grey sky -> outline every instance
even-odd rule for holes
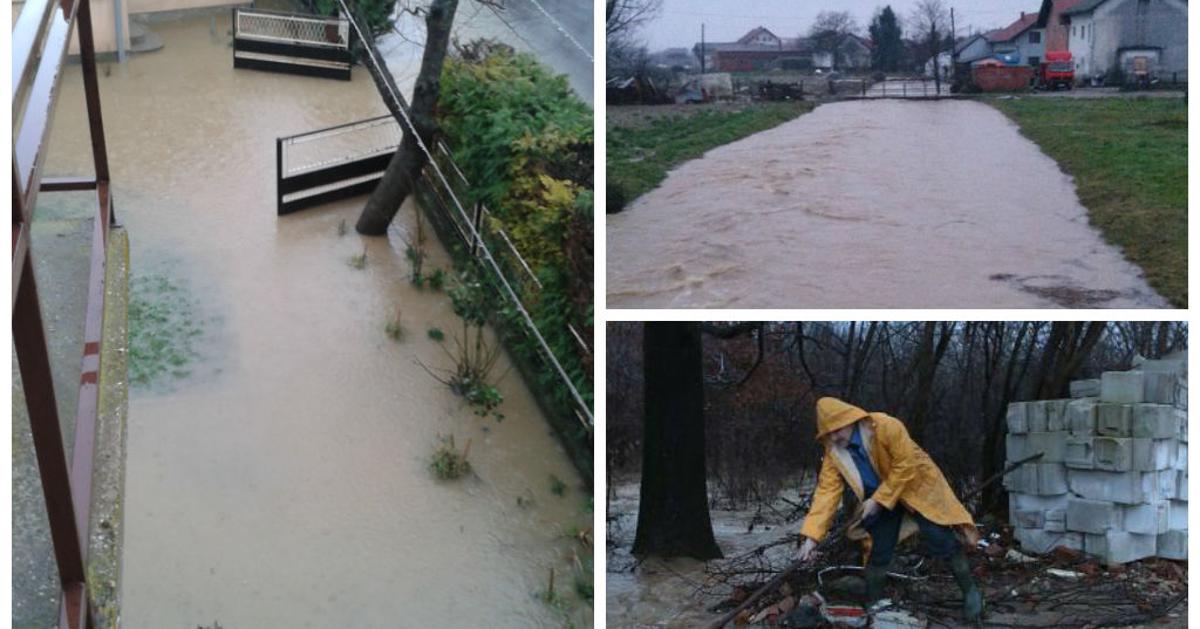
[[[642,28],[641,36],[652,51],[668,47],[691,46],[700,39],[701,22],[706,23],[706,40],[711,41],[733,41],[756,26],[765,26],[780,37],[794,37],[807,32],[817,14],[823,10],[842,10],[850,12],[864,33],[875,10],[889,4],[903,21],[910,13],[917,0],[742,0],[735,2],[728,0],[662,0],[662,12],[656,20]],[[1019,18],[1021,11],[1037,12],[1042,0],[943,0],[948,7],[954,7],[958,34],[1005,26]]]

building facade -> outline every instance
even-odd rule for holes
[[[1085,0],[1062,13],[1068,36],[1068,47],[1075,61],[1077,75],[1082,79],[1100,79],[1118,71],[1129,77],[1143,73],[1162,78],[1181,75],[1186,81],[1187,63],[1187,3],[1182,0]]]

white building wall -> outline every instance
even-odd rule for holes
[[[1097,73],[1093,50],[1096,38],[1094,19],[1089,15],[1073,16],[1072,23],[1068,30],[1068,45],[1074,61],[1077,79],[1085,80],[1102,73]]]

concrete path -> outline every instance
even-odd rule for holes
[[[1069,178],[1001,113],[977,101],[849,101],[826,105],[794,121],[715,150],[672,171],[662,186],[637,199],[622,213],[607,217],[607,295],[610,308],[1068,308],[1167,307],[1134,267],[1091,226]]]

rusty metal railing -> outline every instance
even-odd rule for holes
[[[103,326],[105,258],[109,228],[114,220],[110,191],[110,180],[97,80],[90,0],[29,0],[13,28],[12,61],[12,104],[13,126],[12,169],[12,295],[13,339],[26,402],[61,587],[58,625],[68,629],[95,625],[87,594],[86,571],[94,441],[98,409],[100,358]],[[34,266],[29,230],[40,191],[95,191],[97,204],[92,241],[74,444],[69,462],[64,447]],[[44,178],[43,171],[55,104],[72,30],[77,28],[95,178]]]

